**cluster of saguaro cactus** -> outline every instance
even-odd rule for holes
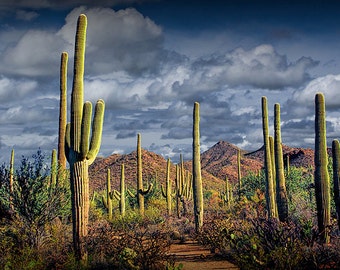
[[[170,167],[171,163],[169,157],[167,161],[166,178],[166,185],[164,190],[163,185],[161,186],[162,196],[166,199],[167,205],[167,209],[168,215],[171,215],[172,211],[172,197],[173,197],[171,184],[170,179]]]
[[[152,182],[147,189],[145,189],[143,184],[142,167],[142,156],[141,139],[141,135],[139,132],[137,135],[137,186],[137,194],[133,194],[128,190],[129,195],[133,197],[137,197],[137,201],[140,213],[143,217],[145,213],[144,197],[151,192],[153,186]]]
[[[230,209],[231,204],[233,201],[233,189],[232,185],[229,181],[227,175],[225,178],[225,190],[221,192],[220,193],[220,197],[224,204],[226,204]]]
[[[203,214],[204,216],[203,207],[203,189],[201,172],[200,151],[200,133],[199,124],[200,120],[199,107],[199,103],[195,101],[193,112],[193,155],[192,162],[193,184],[193,190],[194,208],[195,228],[197,233],[203,225]]]
[[[328,156],[327,152],[326,131],[325,101],[323,93],[317,93],[315,96],[315,154],[314,158],[315,168],[314,176],[317,211],[318,228],[322,239],[325,243],[328,243],[330,239],[329,238],[328,227],[330,224],[330,188],[328,168]]]
[[[73,84],[71,98],[71,122],[67,124],[65,134],[65,154],[70,167],[71,200],[72,208],[73,236],[73,242],[76,259],[86,262],[87,258],[87,253],[85,243],[85,237],[88,231],[87,227],[89,214],[89,184],[88,167],[94,160],[100,148],[105,105],[103,100],[98,100],[95,107],[95,112],[92,127],[92,136],[90,141],[91,129],[92,106],[91,102],[84,102],[84,67],[85,55],[87,19],[82,13],[78,19],[75,43]]]
[[[268,217],[271,218],[277,218],[277,212],[274,189],[274,183],[272,166],[272,162],[270,145],[268,121],[268,117],[267,98],[262,96],[262,123],[263,127],[264,147],[264,162],[266,182],[266,197]]]
[[[182,153],[180,156],[180,163],[176,165],[175,191],[177,216],[179,217],[181,216],[180,205],[181,202],[182,206],[182,210],[183,208],[182,215],[186,216],[188,212],[187,205],[189,200],[190,201],[191,200],[193,195],[192,190],[193,185],[192,184],[192,176],[189,171],[184,169],[184,163]]]

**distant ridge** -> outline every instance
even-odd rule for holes
[[[237,155],[238,147],[230,143],[223,141],[219,141],[209,149],[201,154],[201,164],[203,181],[205,189],[216,189],[220,190],[226,177],[232,181],[237,181]],[[136,150],[128,154],[114,154],[105,158],[97,158],[94,163],[90,166],[89,172],[90,176],[90,189],[99,191],[105,189],[107,170],[109,167],[111,171],[111,178],[112,188],[119,189],[120,170],[121,164],[124,163],[126,184],[128,188],[135,188],[136,182]],[[165,184],[166,168],[167,161],[161,155],[142,149],[143,163],[143,179],[145,183],[149,180],[157,178],[159,184]],[[283,145],[283,149],[284,159],[289,155],[290,166],[303,167],[314,166],[314,152],[312,149],[298,148],[293,148]],[[241,153],[241,167],[242,177],[251,172],[257,172],[263,168],[263,146],[260,149],[250,152],[240,149]],[[174,182],[176,171],[175,164],[171,164],[170,179]],[[191,161],[185,161],[185,168],[191,172]]]

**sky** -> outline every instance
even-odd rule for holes
[[[47,0],[0,0],[0,162],[8,162],[11,149],[15,150],[17,159],[34,154],[39,148],[48,155],[53,148],[57,148],[59,105],[59,73],[61,52],[65,51],[69,53],[68,72],[68,100],[70,100],[73,76],[73,54],[77,17],[82,13],[86,14],[88,19],[85,71],[85,99],[94,103],[100,98],[105,101],[106,106],[101,148],[99,155],[105,157],[115,153],[129,153],[136,148],[137,132],[142,134],[142,147],[177,162],[181,153],[186,161],[192,157],[192,117],[194,101],[200,102],[201,153],[222,139],[250,152],[259,148],[263,145],[261,111],[261,96],[268,97],[270,129],[273,135],[273,111],[275,103],[280,103],[282,142],[288,146],[314,148],[314,97],[317,92],[324,93],[326,102],[328,146],[340,134],[340,12],[338,1],[290,1],[227,0],[223,1],[161,0],[71,0],[67,1]]]

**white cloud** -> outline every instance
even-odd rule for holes
[[[327,109],[331,110],[336,109],[338,110],[340,106],[340,98],[339,94],[340,88],[340,74],[336,75],[328,75],[321,77],[315,79],[308,83],[306,87],[301,91],[298,90],[294,93],[293,100],[304,107],[314,107],[314,102],[316,92],[322,92],[325,97],[325,101]]]

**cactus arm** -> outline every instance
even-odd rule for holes
[[[150,183],[147,189],[140,189],[139,192],[141,194],[144,196],[148,194],[152,191],[153,185],[153,183]]]
[[[67,109],[67,71],[68,55],[65,51],[61,55],[60,78],[60,95],[59,118],[59,122],[58,145],[58,161],[61,168],[65,169],[66,167],[65,138],[66,127]]]
[[[76,156],[80,153],[81,136],[81,132],[80,134],[82,120],[83,110],[84,90],[83,92],[84,86],[83,80],[84,78],[85,49],[86,45],[86,37],[87,19],[85,15],[81,14],[78,19],[77,26],[76,38],[74,58],[74,70],[73,85],[71,101],[71,146]]]
[[[101,143],[102,133],[103,124],[104,118],[105,105],[104,101],[100,99],[96,102],[94,118],[92,125],[92,137],[91,139],[90,148],[86,158],[89,160],[89,164],[92,164],[99,151]]]
[[[165,189],[164,188],[162,184],[161,186],[161,193],[164,198],[167,198],[167,194]]]
[[[136,194],[135,194],[128,189],[127,188],[127,192],[130,197],[135,198],[136,198]]]
[[[83,160],[86,158],[86,154],[88,153],[89,146],[90,128],[92,112],[92,106],[91,102],[85,102],[83,106],[82,128],[81,131],[81,140],[80,155],[80,159]]]
[[[65,145],[64,143],[65,150],[66,160],[67,158],[68,162],[70,162],[69,157],[70,150],[71,146],[70,129],[71,125],[69,122],[66,126],[65,133]]]

